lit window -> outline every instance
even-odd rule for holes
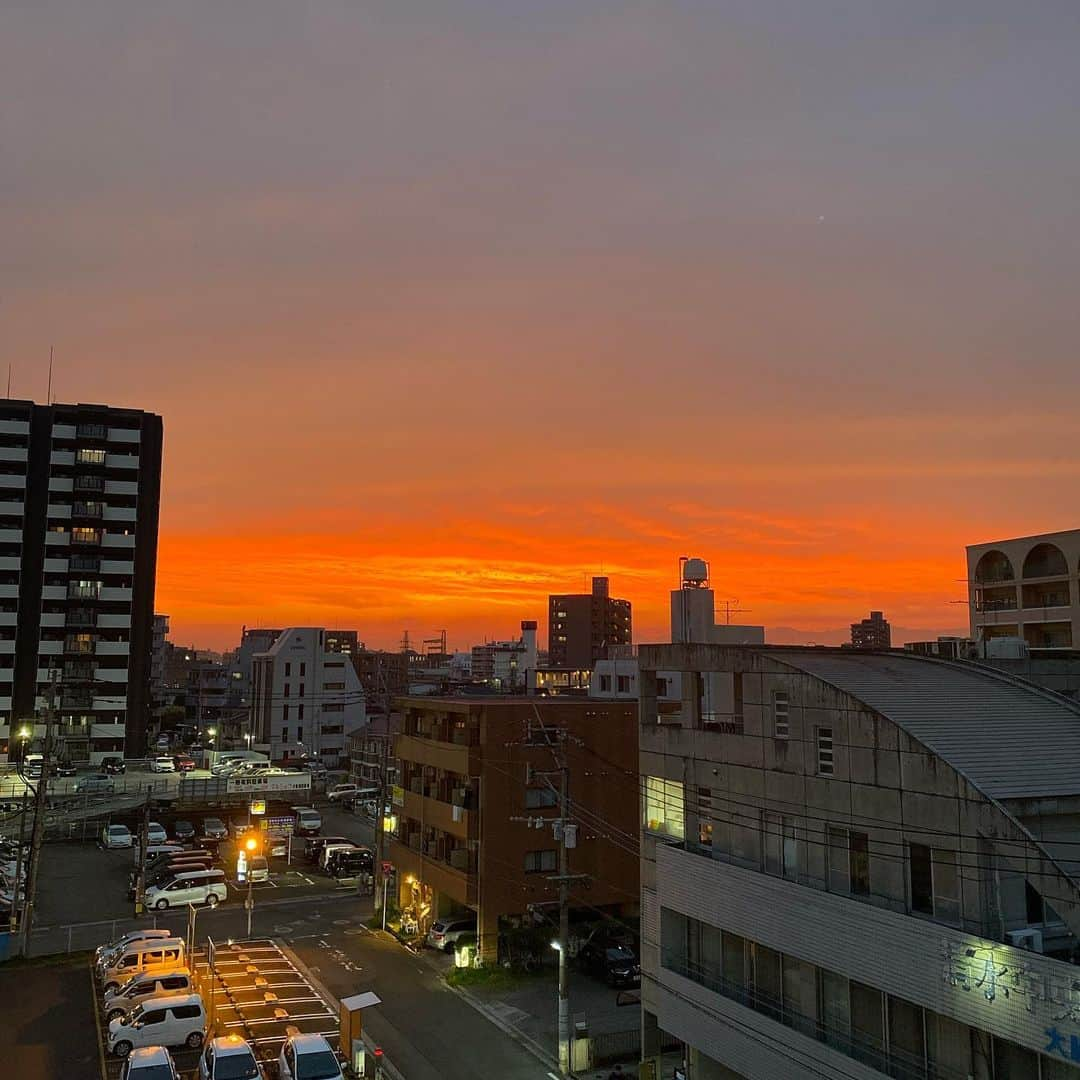
[[[685,830],[685,810],[684,787],[682,782],[651,776],[647,776],[646,783],[644,825],[649,831],[659,833],[680,840],[684,840]]]

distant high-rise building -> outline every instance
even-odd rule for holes
[[[632,639],[631,605],[630,601],[610,597],[608,577],[593,577],[591,593],[553,595],[549,597],[549,633],[548,666],[554,668],[592,669],[595,661],[604,657],[609,646],[630,644]]]
[[[37,405],[29,401],[1,400],[0,413],[0,751],[8,752],[12,725],[38,717],[51,699],[65,756],[98,763],[104,755],[145,755],[150,714],[162,435],[161,416],[141,411],[96,405]],[[40,738],[45,730],[39,722],[32,737]]]
[[[516,640],[486,642],[472,648],[470,672],[472,680],[502,691],[524,690],[529,685],[529,674],[536,671],[537,663],[537,651],[536,644],[537,624],[536,620],[523,620],[521,624],[522,636]]]
[[[851,647],[856,649],[869,650],[885,650],[891,648],[891,627],[881,611],[871,611],[869,617],[851,625]]]
[[[324,643],[327,651],[341,654],[346,656],[355,664],[360,651],[364,648],[364,643],[360,641],[356,630],[336,630],[326,629]]]
[[[253,657],[251,719],[252,733],[256,744],[267,746],[272,760],[279,761],[308,757],[332,767],[347,765],[348,736],[366,723],[365,697],[355,668],[347,656],[326,649],[325,630],[316,628],[291,628],[284,630],[269,650]]]
[[[169,616],[165,614],[155,614],[153,620],[152,650],[151,657],[151,699],[152,707],[156,709],[165,704],[165,657],[167,640],[169,629]]]

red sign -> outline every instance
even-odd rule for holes
[[[393,873],[393,864],[388,861],[383,861],[382,866],[382,871],[383,875],[388,876]]]

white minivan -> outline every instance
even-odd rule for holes
[[[193,977],[185,968],[160,971],[149,971],[133,979],[124,987],[105,996],[102,1010],[107,1021],[123,1018],[131,1013],[135,1007],[152,998],[169,997],[179,994],[190,994],[195,992]]]
[[[227,890],[225,874],[222,869],[210,869],[185,872],[177,875],[170,883],[148,888],[145,894],[145,901],[147,908],[163,910],[173,907],[185,907],[189,904],[204,904],[212,908],[227,898]]]
[[[122,1058],[127,1057],[133,1049],[154,1045],[167,1047],[184,1045],[196,1050],[203,1044],[206,1027],[206,1017],[201,996],[197,994],[149,999],[135,1008],[126,1020],[114,1020],[109,1023],[107,1042],[110,1053]]]
[[[125,986],[132,979],[146,972],[154,970],[173,970],[186,967],[186,953],[184,940],[176,938],[150,939],[131,944],[112,962],[107,965],[102,974],[104,994],[109,994]]]
[[[172,930],[146,928],[129,932],[115,941],[99,946],[95,952],[95,962],[99,976],[104,973],[127,948],[136,943],[149,940],[166,940],[172,937]]]

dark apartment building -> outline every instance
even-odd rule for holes
[[[871,611],[869,617],[851,625],[851,647],[856,649],[871,650],[885,650],[891,648],[891,627],[881,611]]]
[[[548,668],[592,669],[595,661],[605,657],[608,646],[630,644],[632,639],[631,604],[628,600],[612,598],[609,594],[609,579],[605,577],[592,577],[592,593],[556,595],[549,596],[549,645]]]
[[[636,913],[638,870],[634,847],[620,838],[637,835],[640,798],[637,768],[638,729],[636,701],[496,697],[405,697],[394,702],[402,715],[402,729],[393,741],[401,785],[392,789],[392,834],[386,856],[395,869],[400,906],[418,911],[422,922],[463,911],[477,914],[480,954],[494,961],[500,927],[531,922],[533,914],[557,909],[559,843],[550,820],[560,817],[558,763],[566,761],[571,817],[578,827],[569,859],[571,873],[585,875],[572,903],[587,915]]]
[[[106,754],[144,754],[151,707],[151,665],[163,428],[161,417],[147,412],[96,405],[36,405],[30,401],[2,400],[0,404],[0,751],[10,752],[12,728],[27,722],[30,741],[44,737],[44,725],[32,724],[51,700],[63,753],[75,760],[97,762]]]

